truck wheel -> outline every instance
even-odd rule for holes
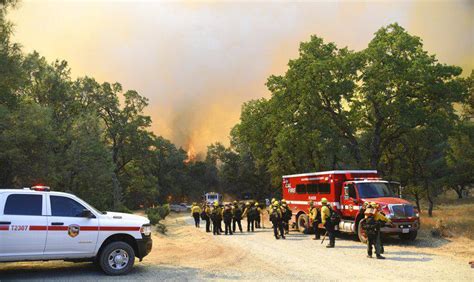
[[[399,236],[400,239],[406,241],[414,241],[416,239],[417,235],[417,231],[415,230],[416,231],[411,231],[408,233],[400,233]]]
[[[132,268],[134,264],[135,254],[133,248],[128,244],[124,242],[119,241],[117,242],[113,242],[109,244],[104,248],[100,254],[99,261],[100,266],[103,271],[108,275],[122,275],[128,273]]]
[[[307,215],[306,214],[302,214],[298,216],[297,223],[297,227],[300,232],[305,233],[307,231],[308,227],[309,219]]]
[[[361,219],[363,220],[360,220],[358,225],[357,232],[358,237],[361,243],[367,243],[367,236],[365,231],[363,227],[365,224],[365,219]]]

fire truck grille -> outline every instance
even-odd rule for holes
[[[397,205],[391,205],[390,207],[394,217],[399,218],[413,217],[415,215],[413,206],[409,205],[401,204]]]

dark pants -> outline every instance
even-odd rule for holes
[[[215,219],[217,220],[213,220],[213,235],[220,235],[221,229],[221,222],[220,218],[219,220]]]
[[[284,232],[283,222],[280,220],[276,220],[271,223],[273,223],[274,235],[276,239],[279,239],[280,236],[285,239]],[[278,233],[279,231],[279,235]]]
[[[206,224],[206,232],[211,232],[210,227],[210,223],[211,223],[209,218],[207,218],[206,220],[205,218]]]
[[[234,217],[233,222],[233,232],[236,232],[236,226],[237,224],[241,233],[243,232],[243,231],[241,223],[241,219],[235,219]]]
[[[327,221],[326,221],[325,225],[324,225],[328,234],[329,240],[329,245],[331,246],[335,246],[335,232],[334,225],[331,223]]]
[[[200,225],[200,214],[198,213],[193,213],[193,217],[195,222],[195,227],[198,227],[199,229]]]
[[[256,217],[255,222],[255,227],[257,228],[261,228],[261,216],[257,216],[259,217]]]
[[[313,224],[313,230],[315,234],[315,239],[320,239],[320,234],[318,224],[319,226],[319,221],[314,221]]]
[[[283,225],[285,232],[285,234],[288,234],[289,232],[289,220],[285,220],[283,221]]]
[[[254,232],[254,227],[255,219],[252,217],[249,218],[248,216],[247,221],[247,232],[251,232],[250,231]]]
[[[230,219],[228,220],[224,220],[225,228],[225,235],[227,235],[229,233],[231,235],[233,234],[232,230],[231,225],[232,220]]]
[[[377,235],[377,240],[379,244],[380,248],[380,254],[383,254],[384,253],[384,249],[382,237],[380,230]]]
[[[374,246],[376,255],[379,256],[380,256],[381,252],[381,245],[380,236],[379,236],[376,234],[372,235],[368,235],[367,246],[367,252],[369,256],[372,256],[372,246]]]

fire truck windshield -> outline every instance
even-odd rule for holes
[[[394,195],[386,183],[374,182],[370,183],[370,182],[366,183],[358,183],[357,186],[358,191],[360,199],[361,198],[370,198],[389,197],[394,197]]]

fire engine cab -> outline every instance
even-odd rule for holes
[[[151,228],[149,220],[143,217],[124,213],[106,212],[100,212],[82,200],[72,194],[50,191],[49,187],[43,186],[35,186],[31,188],[17,189],[0,189],[0,262],[28,261],[33,260],[61,260],[78,262],[83,261],[95,261],[107,275],[119,275],[128,273],[132,268],[136,256],[140,261],[152,250]]]
[[[415,207],[407,201],[395,195],[390,188],[390,182],[381,179],[376,170],[337,170],[330,171],[288,175],[283,176],[282,193],[292,211],[294,220],[297,227],[302,232],[308,229],[310,223],[308,218],[309,206],[309,201],[313,200],[316,207],[321,208],[321,199],[326,198],[331,206],[341,217],[341,222],[337,227],[341,232],[354,233],[358,235],[360,241],[366,242],[367,238],[361,223],[364,219],[362,208],[364,202],[376,202],[384,214],[391,219],[393,225],[380,229],[385,234],[396,235],[405,240],[415,240],[420,225],[419,214]]]

